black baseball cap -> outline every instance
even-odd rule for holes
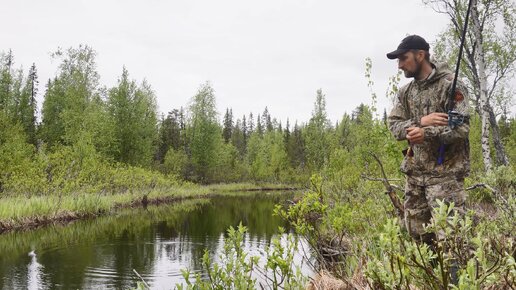
[[[387,58],[391,59],[395,59],[399,57],[401,55],[412,49],[429,51],[429,45],[425,40],[425,39],[420,36],[416,35],[412,35],[405,37],[401,42],[396,50],[389,53],[387,53]]]

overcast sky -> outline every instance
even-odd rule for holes
[[[328,115],[333,122],[340,119],[344,112],[350,112],[361,103],[371,104],[371,98],[364,75],[366,56],[373,60],[373,77],[381,111],[391,106],[385,95],[388,77],[397,72],[397,62],[386,59],[385,54],[396,48],[402,38],[408,34],[419,34],[432,44],[437,34],[443,30],[449,20],[422,4],[421,0],[359,1],[272,0],[250,1],[238,0],[208,1],[191,1],[137,0],[125,1],[93,0],[83,1],[61,0],[1,0],[0,23],[1,51],[13,50],[16,68],[23,65],[25,72],[34,61],[38,69],[42,96],[45,82],[56,74],[57,63],[51,61],[49,53],[58,49],[86,44],[96,49],[98,70],[101,76],[101,84],[111,87],[115,86],[125,64],[131,77],[139,82],[146,78],[155,91],[160,113],[186,105],[202,83],[210,81],[215,90],[219,112],[223,113],[226,107],[232,107],[235,116],[239,117],[252,111],[256,117],[267,105],[272,116],[284,120],[304,122],[310,118],[317,89],[321,88],[326,95]]]

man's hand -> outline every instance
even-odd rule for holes
[[[424,130],[423,128],[415,127],[410,127],[406,129],[407,134],[406,137],[406,138],[410,143],[411,144],[419,144],[423,143],[424,139]]]
[[[422,117],[420,122],[422,127],[431,126],[444,126],[448,125],[448,114],[444,113],[432,113],[423,117]]]

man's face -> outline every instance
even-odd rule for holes
[[[398,57],[398,68],[402,70],[403,70],[405,77],[409,78],[418,76],[420,74],[422,67],[423,59],[418,52],[410,51],[409,51]]]

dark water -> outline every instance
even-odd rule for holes
[[[224,242],[224,234],[229,226],[236,226],[241,222],[249,228],[244,247],[254,255],[264,256],[264,247],[270,243],[271,237],[277,234],[279,226],[286,226],[282,220],[272,215],[274,205],[283,201],[292,196],[287,194],[267,194],[261,193],[250,196],[239,196],[218,198],[210,200],[186,201],[178,204],[123,211],[114,216],[104,217],[93,220],[76,222],[66,226],[54,226],[28,232],[14,233],[0,236],[0,289],[129,289],[136,286],[138,279],[133,270],[134,268],[153,289],[173,289],[175,284],[183,281],[180,270],[187,268],[195,272],[201,271],[201,258],[207,248],[216,262]]]

